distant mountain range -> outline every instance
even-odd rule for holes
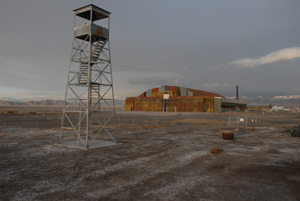
[[[277,106],[294,107],[300,107],[300,95],[292,95],[287,96],[283,96],[267,97],[257,96],[259,97],[248,97],[242,96],[240,99],[247,102],[247,105],[268,105],[270,104],[274,106],[277,105]]]
[[[62,106],[64,105],[64,101],[63,100],[55,99],[41,99],[37,98],[31,99],[14,99],[7,97],[0,99],[0,106]],[[119,99],[115,99],[115,105],[122,105],[123,101]]]
[[[256,97],[251,97],[241,96],[239,100],[246,101],[248,105],[268,105],[270,104],[274,106],[275,105],[279,106],[292,107],[297,106],[295,107],[300,107],[300,95],[290,95],[286,96],[264,97],[260,96]],[[65,101],[58,99],[60,98],[48,99],[37,98],[29,99],[14,99],[7,97],[0,99],[0,106],[32,106],[63,106],[64,102]],[[115,99],[115,105],[120,107],[123,103],[123,99]],[[226,97],[234,99],[236,97]]]
[[[35,106],[62,106],[64,105],[64,101],[58,100],[45,100],[37,101],[35,100],[23,102],[14,100],[15,101],[9,100],[10,101],[4,100],[0,100],[0,105],[3,106]]]

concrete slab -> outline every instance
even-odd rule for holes
[[[101,148],[106,147],[118,145],[121,145],[121,143],[118,143],[110,141],[103,141],[97,140],[93,141],[91,145],[89,145],[89,148],[87,148],[83,145],[82,144],[78,145],[78,141],[77,140],[75,141],[64,141],[61,143],[56,143],[55,145],[63,147],[71,148],[75,149],[88,150]]]

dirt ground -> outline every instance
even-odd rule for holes
[[[186,120],[178,121],[168,126],[119,131],[118,137],[120,145],[85,151],[66,148],[54,145],[59,137],[59,132],[50,128],[41,129],[18,127],[0,128],[0,200],[149,200],[201,200],[205,201],[222,200],[226,201],[241,200],[300,200],[300,138],[291,136],[286,129],[294,125],[300,124],[300,116],[256,115],[261,121],[260,127],[254,127],[254,132],[249,132],[249,128],[240,128],[234,132],[234,140],[223,140],[220,136],[220,132],[223,128],[217,126],[216,121],[226,121],[231,114],[187,114]],[[217,154],[209,153],[212,148],[220,148],[224,150]],[[138,116],[153,115],[158,114],[131,113]],[[242,114],[251,118],[250,114]]]

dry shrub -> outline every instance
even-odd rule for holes
[[[46,115],[57,115],[61,112],[50,111],[48,111],[43,113]]]
[[[153,125],[145,125],[144,124],[143,129],[148,130],[160,127],[156,124],[151,124]]]
[[[178,121],[176,122],[187,123],[194,124],[209,123],[223,123],[224,121],[217,120],[205,119],[180,119],[175,121]]]
[[[128,139],[132,139],[134,137],[131,135],[123,135],[122,138]]]
[[[123,130],[122,129],[121,125],[117,125],[116,129],[119,131]]]
[[[7,114],[14,114],[15,112],[11,110],[7,111]]]
[[[115,124],[108,124],[104,127],[107,128],[112,128],[112,129],[116,128],[117,125]],[[100,129],[100,126],[99,127]]]
[[[30,138],[33,140],[39,140],[43,139],[43,136],[39,135],[35,135]]]
[[[212,147],[214,148],[210,149],[210,153],[213,154],[218,154],[223,151],[224,151],[222,148],[218,147]]]
[[[133,130],[137,130],[137,127],[131,127],[130,130],[135,131]]]
[[[7,136],[8,135],[4,133],[0,133],[0,138],[3,138]]]

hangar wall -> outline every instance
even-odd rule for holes
[[[162,86],[155,88],[151,89],[143,93],[137,97],[130,97],[126,98],[125,103],[124,109],[127,111],[155,111],[178,112],[214,112],[214,98],[217,97],[221,98],[224,97],[218,94],[204,91],[175,86]]]
[[[177,98],[161,99],[154,98],[140,99],[136,97],[130,97],[126,99],[126,106],[125,110],[128,111],[156,111],[177,112],[213,112],[213,97],[205,97],[197,98],[191,97]]]

